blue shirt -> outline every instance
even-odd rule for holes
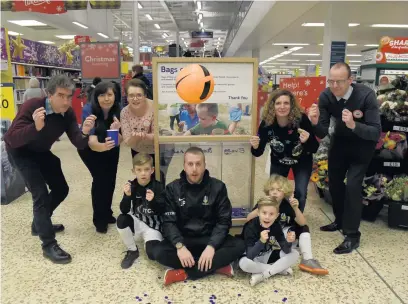
[[[56,114],[52,108],[50,100],[49,100],[47,96],[45,103],[45,107],[46,115],[55,114]],[[63,117],[64,115],[64,113],[58,113],[61,114]]]
[[[92,113],[92,106],[90,102],[86,103],[82,110],[82,118],[81,131],[82,129],[83,123],[87,117],[91,115]],[[95,128],[94,128],[90,131],[89,135],[94,135],[95,131]]]
[[[187,110],[183,110],[180,114],[180,121],[185,121],[187,126],[187,130],[189,130],[195,126],[199,123],[199,119],[196,112],[195,117],[191,118],[191,117]]]

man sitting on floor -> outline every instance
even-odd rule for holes
[[[184,170],[180,173],[180,178],[170,183],[166,188],[165,198],[166,202],[165,211],[163,218],[162,232],[165,239],[158,245],[155,260],[164,265],[173,269],[167,270],[164,276],[164,285],[186,280],[187,278],[197,279],[215,272],[229,276],[233,276],[233,270],[231,263],[239,258],[245,250],[244,242],[228,234],[231,226],[231,204],[228,197],[225,184],[221,181],[211,177],[205,167],[205,155],[199,147],[191,147],[184,153]]]

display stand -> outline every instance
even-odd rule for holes
[[[197,146],[203,148],[206,158],[206,166],[211,176],[220,179],[226,184],[229,196],[233,209],[233,226],[243,224],[246,216],[253,206],[255,167],[255,160],[252,156],[249,142],[250,136],[256,133],[257,127],[257,93],[258,61],[253,58],[153,58],[154,105],[155,113],[154,119],[155,129],[154,145],[155,149],[156,178],[160,180],[160,168],[166,175],[166,184],[178,178],[183,168],[185,150],[191,146]],[[215,83],[213,92],[210,97],[200,104],[216,104],[218,109],[217,120],[222,122],[226,125],[230,124],[231,110],[241,104],[242,116],[233,135],[219,135],[220,128],[213,129],[211,135],[184,135],[187,129],[179,129],[176,122],[172,131],[170,128],[170,119],[167,110],[168,104],[179,104],[181,108],[189,103],[183,100],[179,95],[176,89],[176,78],[180,87],[179,73],[183,69],[190,68],[192,64],[197,64],[203,67],[207,72],[206,77]],[[188,88],[196,85],[200,86],[199,74],[197,79],[192,79]],[[247,106],[251,107],[250,115],[243,115]],[[204,87],[204,82],[201,82],[202,86],[196,89],[201,92]],[[185,72],[188,78],[194,73]],[[224,133],[229,132],[224,129]]]

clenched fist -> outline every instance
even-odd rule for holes
[[[131,196],[131,186],[130,182],[127,182],[124,187],[124,192],[126,196]]]
[[[260,239],[262,243],[266,243],[268,241],[269,237],[269,230],[263,230],[260,234]]]
[[[251,136],[250,141],[251,146],[255,149],[257,149],[259,147],[260,139],[258,136]]]
[[[295,232],[291,231],[290,230],[287,234],[287,242],[291,243],[295,242],[296,238],[296,236]]]
[[[92,128],[93,129],[95,125],[96,116],[94,115],[89,115],[85,120],[82,127],[82,132],[85,134],[89,134]]]
[[[354,120],[353,115],[348,109],[344,109],[342,112],[342,120],[346,125],[348,128],[353,129],[354,129],[356,125]]]
[[[45,120],[46,112],[44,108],[45,107],[41,107],[37,109],[36,109],[33,114],[32,116],[34,121],[36,130],[39,131],[45,126]]]
[[[146,200],[150,202],[151,201],[154,199],[154,192],[152,190],[148,189],[146,191]]]
[[[317,125],[319,120],[320,114],[320,112],[317,104],[313,104],[309,109],[308,113],[308,117],[312,124],[313,125]]]
[[[300,128],[298,128],[298,132],[300,135],[299,134],[299,139],[301,143],[304,143],[309,139],[310,133]]]

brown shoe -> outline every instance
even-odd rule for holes
[[[184,269],[167,269],[164,276],[164,285],[167,286],[171,284],[176,282],[180,282],[186,280],[188,276]]]
[[[218,274],[220,274],[225,275],[229,277],[233,277],[234,275],[233,267],[231,265],[227,265],[227,266],[217,269],[215,273]]]
[[[302,259],[301,263],[299,264],[299,268],[304,271],[314,274],[319,275],[326,275],[328,274],[328,270],[323,268],[317,260],[313,259],[306,260]]]

